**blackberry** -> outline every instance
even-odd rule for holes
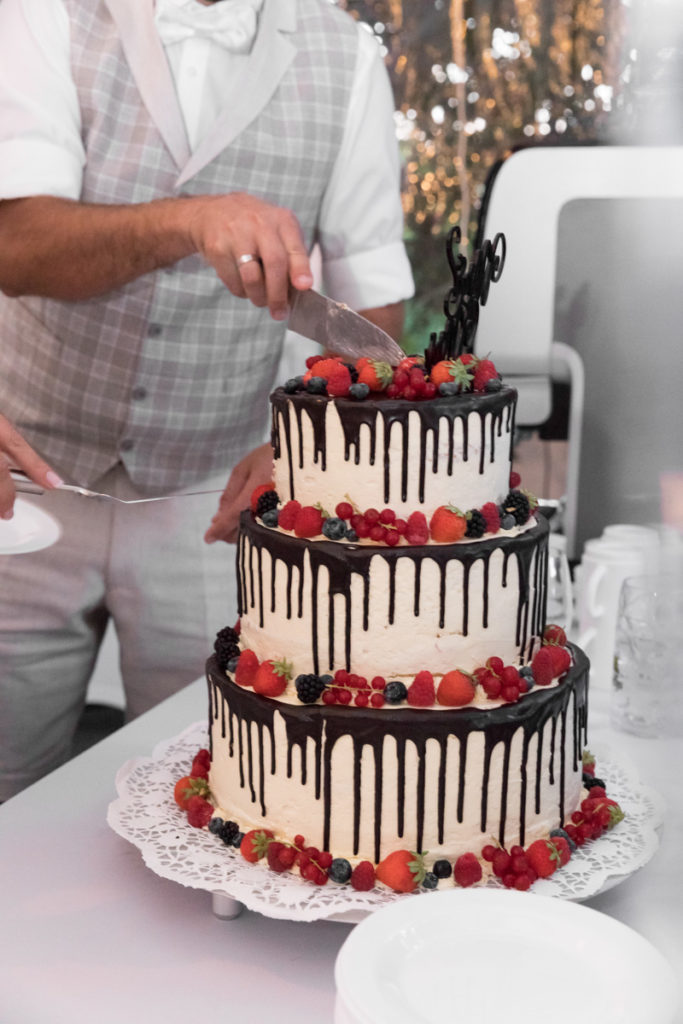
[[[586,773],[583,773],[583,785],[589,790],[596,786],[599,786],[603,788],[606,788],[604,780],[596,777],[591,776]]]
[[[467,513],[467,523],[465,536],[470,538],[477,539],[483,536],[487,528],[486,521],[483,515],[480,511],[475,509]]]
[[[256,507],[256,515],[258,518],[262,518],[265,512],[275,509],[279,503],[279,498],[275,490],[270,490],[263,493],[258,499]]]
[[[340,884],[344,884],[349,881],[352,873],[351,863],[344,858],[334,858],[328,869],[328,876],[334,881]]]
[[[327,381],[323,378],[314,376],[310,378],[306,386],[307,393],[325,395],[327,392]]]
[[[351,378],[352,385],[358,381],[358,371],[354,364],[350,363],[342,363],[349,371]]]
[[[300,376],[288,379],[284,384],[283,389],[287,394],[293,394],[303,389],[303,377]]]
[[[361,401],[366,399],[370,392],[369,386],[364,383],[355,383],[350,386],[349,394],[351,398]]]
[[[302,674],[296,677],[295,683],[298,699],[305,704],[312,704],[317,701],[325,689],[325,684],[319,675],[313,674]]]
[[[232,843],[233,847],[239,849],[239,848],[244,837],[245,833],[241,831],[237,831],[233,839]]]
[[[433,872],[438,879],[444,879],[450,877],[452,870],[450,862],[445,859],[440,859],[433,863]]]
[[[428,889],[436,889],[438,885],[439,880],[437,876],[434,872],[426,872],[421,884],[423,888]]]
[[[523,525],[529,517],[530,511],[530,507],[528,499],[521,491],[511,490],[502,504],[505,513],[513,516],[517,525]]]
[[[324,520],[322,528],[322,532],[325,537],[331,540],[340,540],[344,538],[346,534],[346,523],[342,519],[335,517],[329,517]]]
[[[239,657],[240,651],[237,633],[230,627],[226,627],[220,630],[216,636],[214,643],[214,649],[219,665],[222,669],[226,669],[230,661],[234,658]]]
[[[387,703],[394,705],[402,703],[407,698],[407,688],[401,681],[389,681],[384,690],[384,696]]]
[[[277,527],[279,519],[279,512],[275,507],[264,512],[261,518],[264,525],[272,528]]]
[[[235,838],[239,831],[239,828],[236,822],[228,820],[223,822],[222,828],[218,834],[225,845],[230,846],[234,845]]]

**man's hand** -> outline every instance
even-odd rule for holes
[[[52,489],[61,485],[62,481],[54,471],[34,450],[4,416],[0,413],[0,518],[7,520],[12,518],[16,490],[10,474],[10,465],[22,469],[33,481],[46,489]]]
[[[247,454],[232,471],[226,487],[220,499],[218,511],[212,520],[203,540],[210,544],[218,540],[234,543],[237,538],[240,512],[249,506],[251,495],[256,487],[272,480],[273,452],[270,444],[265,444]]]

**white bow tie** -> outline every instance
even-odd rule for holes
[[[264,0],[224,0],[207,6],[195,0],[157,0],[155,18],[158,33],[164,45],[183,41],[191,37],[208,37],[234,53],[246,53],[250,51],[257,29],[258,15]]]

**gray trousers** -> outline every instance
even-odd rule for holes
[[[87,688],[106,625],[111,617],[118,636],[127,717],[135,717],[202,675],[216,632],[236,620],[235,547],[221,542],[209,546],[201,539],[218,505],[219,494],[130,506],[56,492],[35,497],[23,496],[51,513],[61,523],[62,535],[55,545],[39,552],[0,556],[0,800],[7,799],[68,759],[75,729],[84,705]],[[139,496],[122,468],[117,468],[100,481],[96,488],[125,498]],[[192,490],[225,486],[228,471]]]

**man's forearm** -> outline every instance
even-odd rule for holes
[[[33,295],[70,300],[86,299],[111,291],[152,270],[169,265],[194,250],[186,229],[189,199],[164,199],[148,203],[123,206],[85,204],[48,196],[37,196],[0,202],[0,289],[10,296]]]

